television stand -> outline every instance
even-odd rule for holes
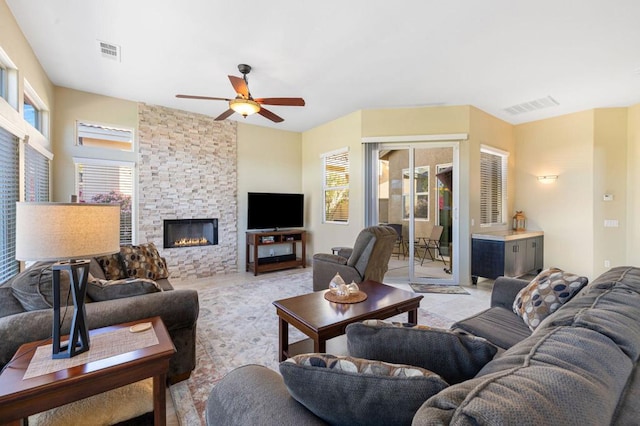
[[[253,271],[255,276],[262,272],[266,272],[298,267],[299,266],[306,267],[306,231],[297,229],[297,230],[252,231],[246,231],[246,272]],[[283,254],[260,257],[260,247],[277,245],[284,245],[289,243],[291,250],[287,253]],[[301,248],[300,257],[297,256],[297,245],[300,244]]]

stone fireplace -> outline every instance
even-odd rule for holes
[[[218,245],[218,218],[211,219],[186,219],[164,220],[163,231],[163,248],[182,248],[198,246]]]
[[[235,121],[215,121],[213,117],[157,106],[138,103],[139,173],[138,207],[139,215],[137,242],[154,242],[157,247],[164,247],[164,220],[176,220],[182,218],[217,218],[217,224],[214,228],[218,233],[217,244],[187,245],[180,248],[164,248],[160,250],[162,256],[166,258],[171,278],[185,279],[209,277],[218,274],[237,272],[238,253],[237,243],[237,126]],[[191,235],[184,238],[200,239],[202,235]],[[205,239],[213,242],[215,237]]]

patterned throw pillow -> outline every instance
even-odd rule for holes
[[[345,356],[336,356],[325,354],[303,354],[280,363],[280,371],[291,396],[320,418],[331,424],[370,425],[410,424],[414,414],[427,399],[449,386],[442,378],[433,372],[417,367],[368,360]]]
[[[101,267],[107,280],[117,280],[127,278],[126,272],[122,264],[119,252],[115,254],[97,257],[96,256],[96,260]]]
[[[535,330],[542,321],[575,295],[580,290],[587,284],[588,278],[565,272],[558,268],[550,268],[543,271],[539,274],[524,288],[518,293],[514,301],[513,308],[514,313],[521,317],[531,330]]]
[[[129,245],[121,246],[120,251],[120,256],[123,262],[128,277],[145,278],[153,280],[168,278],[169,274],[165,263],[158,251],[154,243],[150,243],[139,245]]]

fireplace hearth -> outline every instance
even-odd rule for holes
[[[186,219],[164,220],[163,232],[164,236],[163,248],[181,248],[203,246],[214,245],[218,245],[218,218],[210,219]]]

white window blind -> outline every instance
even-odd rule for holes
[[[480,170],[481,174],[480,223],[481,226],[501,225],[506,223],[506,216],[507,174],[507,163],[508,153],[487,147],[481,148],[481,159]]]
[[[25,201],[34,202],[45,202],[50,200],[49,189],[49,178],[50,160],[45,156],[29,145],[25,145]]]
[[[4,129],[0,128],[0,207],[1,211],[0,220],[0,284],[19,272],[19,263],[15,258],[16,232],[16,203],[19,199],[19,161],[18,140],[19,139]]]
[[[76,179],[79,202],[94,203],[115,203],[121,205],[120,244],[132,244],[132,231],[133,166],[125,165],[103,161],[76,159]]]
[[[324,212],[323,216],[325,222],[330,222],[347,223],[349,218],[349,154],[346,149],[331,153],[323,154],[323,168],[324,176],[323,180],[324,208]]]

